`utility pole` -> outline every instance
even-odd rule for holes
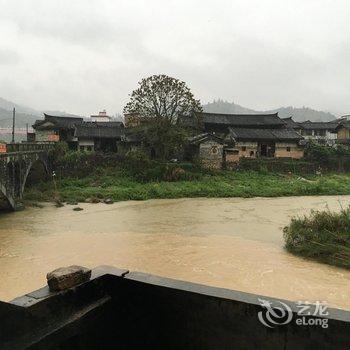
[[[12,131],[12,143],[16,142],[15,141],[15,106],[13,109],[13,116]]]
[[[27,143],[29,141],[28,138],[28,123],[26,123],[26,137]]]

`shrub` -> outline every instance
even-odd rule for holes
[[[313,211],[309,217],[297,218],[292,219],[290,225],[284,228],[284,232],[285,246],[287,250],[295,254],[330,264],[350,269],[350,208],[341,210],[338,214],[328,211]]]

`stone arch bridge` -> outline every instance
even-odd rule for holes
[[[43,165],[47,173],[50,173],[51,169],[49,158],[49,150],[53,148],[55,144],[49,143],[17,143],[13,144],[7,144],[6,153],[0,153],[0,193],[6,198],[10,208],[15,210],[20,208],[23,195],[28,175],[33,165],[37,162],[41,162]]]

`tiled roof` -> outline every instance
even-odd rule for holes
[[[305,122],[300,122],[298,123],[301,127],[302,128],[306,130],[335,130],[337,127],[339,123],[337,122],[315,122],[307,121]]]
[[[36,120],[32,127],[35,129],[40,128],[40,126],[48,122],[52,123],[54,128],[63,129],[73,129],[75,125],[79,124],[83,122],[83,118],[81,117],[56,116],[49,115],[44,113],[45,119],[43,120]]]
[[[287,118],[281,118],[281,119],[285,124],[288,128],[297,129],[299,128],[300,130],[300,126],[299,123],[295,122],[292,118],[293,117],[289,117]]]
[[[82,138],[121,138],[123,131],[124,127],[122,122],[84,122],[75,126],[75,137]]]
[[[277,141],[299,140],[303,138],[298,133],[291,129],[284,128],[278,129],[269,129],[247,128],[233,128],[229,127],[230,136],[235,140],[247,140],[266,141],[270,140]]]
[[[190,138],[189,137],[189,142],[196,145],[201,143],[207,140],[213,140],[219,143],[223,144],[224,142],[225,141],[221,138],[213,134],[209,133],[205,133],[197,135],[196,135]]]
[[[343,120],[345,121],[341,121],[337,126],[337,129],[341,129],[339,128],[343,127],[347,129],[350,129],[350,121],[346,120]]]
[[[202,119],[204,124],[222,124],[226,125],[247,127],[252,126],[261,126],[284,125],[284,122],[279,118],[277,113],[273,114],[229,114],[207,113],[201,113]]]

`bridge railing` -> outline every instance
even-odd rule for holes
[[[14,143],[6,144],[6,153],[18,152],[39,151],[44,150],[48,150],[53,148],[55,144],[55,142],[46,142],[44,143]]]

